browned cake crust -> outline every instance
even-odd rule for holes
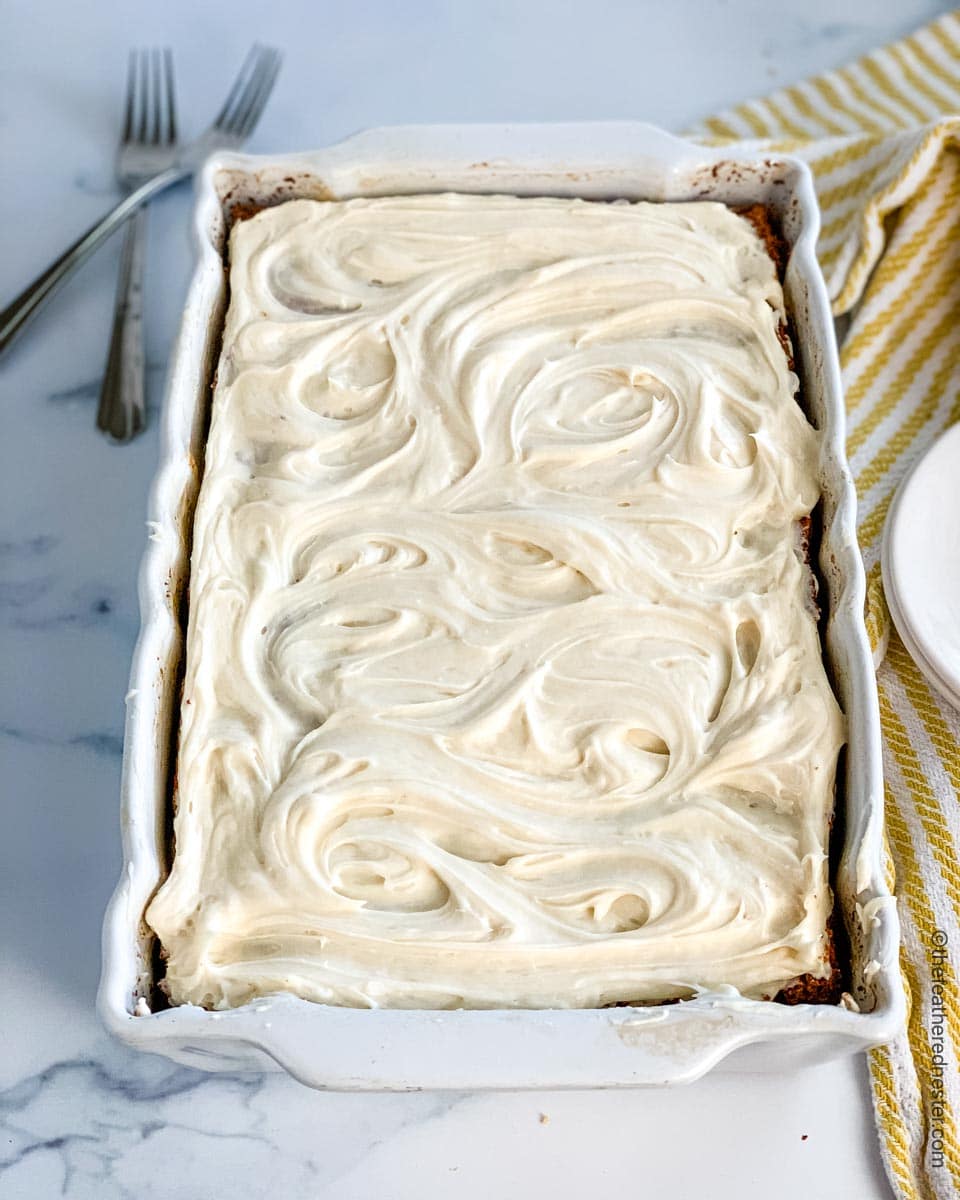
[[[780,991],[774,998],[778,1002],[788,1005],[795,1005],[803,1003],[826,1004],[838,1004],[843,990],[843,976],[838,963],[833,917],[827,925],[825,960],[830,969],[830,974],[823,978],[816,978],[809,974],[801,975],[792,983]]]
[[[228,213],[228,222],[230,226],[237,223],[250,219],[265,209],[267,205],[250,202],[246,203],[238,202],[230,206]]]
[[[766,206],[758,204],[735,210],[752,225],[766,248],[777,269],[778,278],[783,279],[788,257],[788,247],[775,221]]]

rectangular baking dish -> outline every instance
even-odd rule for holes
[[[336,1089],[507,1088],[649,1085],[693,1080],[722,1061],[727,1069],[782,1069],[865,1049],[893,1037],[905,1017],[897,958],[899,929],[895,905],[885,879],[879,718],[872,660],[863,622],[865,578],[856,540],[854,489],[845,459],[843,403],[835,340],[827,295],[815,255],[820,216],[808,167],[797,159],[736,149],[706,150],[639,123],[399,127],[372,130],[315,153],[268,158],[218,154],[206,164],[199,180],[193,223],[199,256],[171,366],[163,418],[161,460],[150,498],[150,535],[139,578],[142,627],[133,660],[126,721],[121,813],[124,868],[105,917],[99,1011],[108,1029],[132,1045],[205,1069],[284,1068],[310,1086]],[[193,507],[200,479],[210,388],[226,305],[225,240],[230,209],[303,197],[326,199],[446,190],[677,201],[706,198],[736,205],[764,203],[777,215],[790,250],[785,286],[805,404],[822,437],[823,530],[819,557],[827,666],[850,726],[839,784],[833,870],[850,991],[841,1006],[783,1005],[719,993],[660,1007],[534,1011],[395,1011],[334,1008],[283,995],[222,1013],[187,1006],[152,1011],[160,960],[142,915],[170,859],[170,802]]]

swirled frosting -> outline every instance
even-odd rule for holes
[[[826,677],[795,525],[818,502],[818,437],[795,401],[796,383],[777,335],[784,304],[772,261],[750,224],[719,203],[658,204],[449,195],[283,204],[236,226],[231,236],[230,302],[195,525],[173,867],[147,914],[163,945],[172,1000],[223,1008],[280,990],[338,1005],[412,1007],[567,1007],[670,998],[719,988],[768,997],[805,972],[823,978],[829,893],[825,850],[843,722]]]

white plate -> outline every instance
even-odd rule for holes
[[[815,254],[820,218],[810,171],[799,159],[746,149],[707,150],[637,122],[575,125],[427,126],[373,130],[317,152],[271,158],[221,154],[208,162],[199,180],[195,217],[198,261],[170,371],[163,421],[161,460],[150,501],[151,535],[140,573],[141,630],[131,671],[121,796],[124,869],[105,918],[99,1010],[107,1027],[127,1042],[209,1070],[279,1064],[312,1086],[345,1089],[618,1086],[690,1081],[732,1054],[735,1068],[778,1070],[865,1049],[889,1039],[903,1024],[904,998],[898,966],[899,924],[884,872],[880,729],[874,672],[863,618],[865,577],[856,538],[856,498],[845,456],[845,417],[830,306]],[[188,584],[190,525],[202,461],[209,391],[226,302],[224,209],[235,202],[269,203],[292,196],[337,197],[445,191],[683,200],[709,198],[735,205],[766,203],[779,220],[790,251],[785,283],[805,404],[821,433],[822,535],[819,560],[825,614],[824,653],[849,727],[834,833],[834,883],[849,950],[840,941],[856,1006],[784,1005],[717,993],[662,1007],[559,1011],[394,1011],[333,1008],[286,995],[217,1014],[188,1005],[150,1013],[159,963],[143,915],[169,861],[168,824],[183,635],[182,597]]]
[[[881,558],[884,589],[890,613],[906,648],[933,687],[960,708],[960,425],[955,425],[939,438],[907,475],[891,505],[885,526]]]

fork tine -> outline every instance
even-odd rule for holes
[[[165,47],[163,53],[166,83],[167,109],[167,142],[172,145],[177,139],[175,91],[172,52],[170,48]]]
[[[130,141],[132,136],[134,119],[134,110],[136,86],[136,51],[131,51],[128,62],[125,104],[125,113],[122,140],[126,142]]]
[[[244,138],[248,136],[256,125],[266,105],[278,75],[282,59],[281,53],[274,50],[261,75],[260,83],[251,96],[245,111],[239,118],[239,134]]]
[[[139,115],[138,140],[142,143],[147,141],[147,129],[149,106],[149,61],[147,49],[141,49],[139,56],[138,93],[138,111]]]
[[[152,112],[153,118],[152,141],[154,145],[160,144],[161,136],[161,120],[163,105],[161,68],[160,63],[160,51],[154,47],[151,53],[152,75]]]
[[[246,116],[255,100],[272,63],[274,52],[271,48],[261,46],[259,58],[254,72],[247,81],[243,94],[239,99],[229,120],[230,132],[237,136],[241,136]]]
[[[215,119],[214,125],[219,128],[224,127],[228,116],[237,101],[244,93],[248,78],[255,70],[261,53],[259,45],[255,44],[248,53],[229,93],[223,107]]]

